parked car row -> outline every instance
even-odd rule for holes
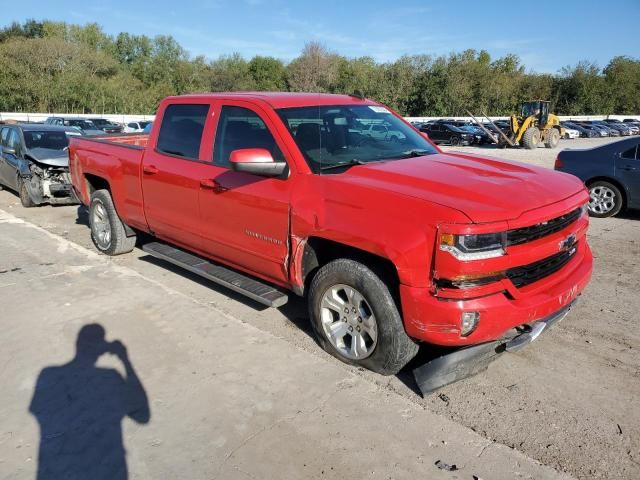
[[[61,116],[53,116],[46,119],[45,124],[77,128],[82,134],[91,136],[98,135],[124,133],[143,133],[145,128],[153,122],[150,121],[142,121],[130,122],[125,125],[113,122],[103,118],[94,118],[88,119],[83,117]]]
[[[425,122],[413,122],[413,125],[421,131],[426,133],[433,142],[438,144],[461,145],[480,145],[493,143],[492,139],[485,130],[499,136],[500,131],[508,136],[512,130],[508,120],[495,120],[492,124],[488,122],[482,124],[484,129],[479,127],[476,123],[468,120],[444,119],[438,119]],[[578,138],[622,137],[640,134],[640,120],[629,118],[621,121],[616,119],[596,120],[582,120],[562,121],[561,125],[564,130],[563,138],[567,140]]]

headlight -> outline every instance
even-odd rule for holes
[[[506,232],[498,232],[500,233],[459,235],[453,234],[442,234],[440,238],[440,250],[449,252],[455,257],[463,261],[495,258],[505,254],[506,238]]]

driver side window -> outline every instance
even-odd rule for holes
[[[227,168],[231,167],[229,159],[232,151],[240,149],[259,148],[268,150],[276,163],[286,161],[273,136],[262,119],[253,111],[247,108],[234,106],[223,106],[218,123],[214,146],[213,159],[213,164]]]

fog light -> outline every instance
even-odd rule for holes
[[[479,321],[480,317],[480,312],[463,312],[461,316],[461,336],[467,336],[475,330]]]

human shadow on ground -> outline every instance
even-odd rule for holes
[[[98,324],[87,324],[78,333],[75,358],[63,365],[46,367],[40,372],[29,409],[39,423],[40,435],[37,480],[63,479],[124,480],[128,478],[126,455],[122,435],[122,420],[127,417],[142,425],[150,422],[150,411],[146,392],[129,359],[126,348],[121,341],[106,342],[104,328]],[[96,363],[103,354],[112,354],[121,361],[125,372],[124,378],[116,369],[96,367]]]

